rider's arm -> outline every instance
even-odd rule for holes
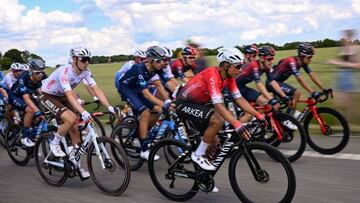
[[[66,92],[65,90],[65,95],[67,99],[72,106],[77,111],[81,113],[84,113],[82,112],[86,111],[80,104],[77,100],[77,96],[75,96],[75,94],[73,90],[67,90]]]
[[[284,98],[286,95],[282,90],[278,83],[274,80],[273,79],[270,83],[270,84],[281,97]]]
[[[160,80],[157,80],[153,82],[156,87],[158,90],[161,97],[161,98],[165,99],[163,100],[169,99],[169,95],[167,91],[165,89]]]
[[[234,126],[236,125],[234,124],[238,122],[238,121],[232,114],[231,112],[227,110],[223,103],[216,103],[215,105],[214,103],[214,108],[216,112],[220,114],[220,116],[226,120],[226,121],[230,123]]]
[[[164,102],[157,98],[153,95],[152,95],[148,89],[143,89],[142,92],[145,98],[146,98],[155,104],[161,106],[161,108],[164,104]]]
[[[94,86],[90,86],[90,87],[94,93],[98,98],[103,105],[107,107],[107,108],[111,106],[108,101],[105,95],[101,89],[96,85],[92,85]]]
[[[170,80],[166,82],[167,89],[168,87],[172,93],[173,92],[174,92],[176,88],[179,84],[179,82],[174,78],[170,78]]]
[[[7,98],[8,98],[8,95],[6,91],[4,90],[6,89],[0,88],[0,91],[3,96]]]
[[[324,87],[321,82],[317,76],[314,72],[311,72],[310,71],[309,76],[314,83],[323,91],[324,91]]]
[[[301,75],[300,75],[296,77],[297,80],[304,89],[306,89],[309,93],[313,93],[314,91],[304,80]]]
[[[36,105],[35,105],[31,99],[29,94],[25,94],[22,96],[24,100],[27,105],[28,106],[35,112],[36,112],[40,111]]]
[[[256,117],[257,119],[261,114],[252,107],[244,97],[240,97],[235,99],[236,104],[243,110],[251,114],[251,115]]]
[[[257,82],[256,85],[257,89],[259,90],[261,94],[265,96],[265,98],[269,100],[273,98],[273,97],[266,89],[263,83],[261,82]]]

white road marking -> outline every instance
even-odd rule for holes
[[[302,155],[302,156],[307,157],[325,158],[334,159],[354,160],[360,160],[360,154],[343,153],[339,153],[331,155],[324,155],[314,151],[305,151]],[[286,155],[290,155],[295,153],[295,150],[279,150]]]

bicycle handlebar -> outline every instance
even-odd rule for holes
[[[84,106],[92,104],[96,104],[96,107],[92,110],[98,110],[100,108],[101,104],[99,100],[95,100],[95,101],[88,102],[84,102],[83,104]]]

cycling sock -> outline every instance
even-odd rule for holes
[[[62,138],[58,133],[55,133],[54,139],[52,140],[51,144],[55,144],[56,145],[60,144],[60,142]]]
[[[206,151],[209,145],[209,144],[206,143],[202,140],[195,152],[196,157],[197,156],[201,156],[206,154]]]

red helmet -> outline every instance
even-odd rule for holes
[[[248,45],[243,48],[245,49],[243,49],[245,54],[257,54],[259,50],[258,49],[256,45],[254,44],[250,45]]]
[[[182,52],[182,56],[196,56],[197,54],[197,52],[195,48],[189,46],[184,48],[183,48]]]

